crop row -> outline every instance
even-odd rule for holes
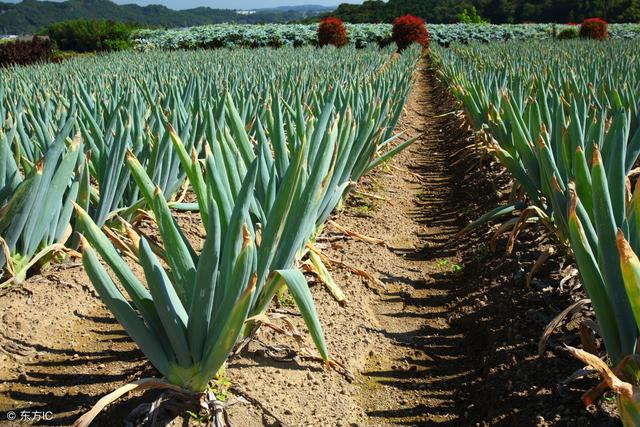
[[[355,50],[263,49],[248,55],[242,51],[122,53],[69,60],[63,64],[8,69],[0,73],[2,130],[0,137],[0,261],[7,283],[19,283],[31,266],[51,260],[54,255],[81,248],[85,269],[101,298],[164,378],[162,385],[189,393],[202,392],[221,367],[237,341],[252,332],[254,324],[246,319],[265,313],[278,289],[286,286],[300,310],[322,358],[332,364],[306,280],[298,267],[325,221],[359,177],[412,142],[393,144],[393,130],[405,103],[420,50],[416,47],[394,57],[392,49]],[[198,211],[207,236],[201,248],[189,240],[172,215],[173,208]],[[159,242],[135,226],[140,217],[151,218],[158,226]],[[310,256],[310,269],[326,273],[319,256]],[[130,261],[141,264],[145,280],[133,273]],[[196,202],[181,203],[188,188]],[[111,269],[120,285],[116,285],[100,259]]]
[[[317,25],[294,24],[238,25],[221,24],[177,29],[161,29],[141,30],[134,34],[134,41],[137,48],[142,50],[156,48],[169,49],[218,48],[252,47],[313,46],[317,44]],[[513,40],[543,39],[553,37],[554,33],[568,27],[564,25],[542,24],[524,24],[502,25],[480,24],[430,24],[428,28],[432,42],[444,45],[456,42],[467,43],[475,41],[481,42]],[[347,24],[349,41],[358,47],[388,44],[391,39],[392,26],[388,24]],[[640,24],[610,24],[609,30],[613,38],[637,38],[640,34]]]
[[[487,214],[475,224],[506,217],[499,231],[512,230],[512,236],[532,221],[542,222],[553,230],[558,242],[572,249],[584,286],[593,306],[611,368],[594,355],[574,348],[572,352],[603,375],[618,395],[618,409],[625,426],[640,425],[640,404],[637,393],[639,368],[635,360],[640,322],[640,217],[640,186],[637,179],[637,167],[640,150],[640,60],[635,41],[612,40],[607,42],[581,42],[551,43],[547,41],[533,41],[487,46],[455,46],[448,50],[435,48],[435,57],[441,74],[463,106],[468,119],[486,138],[487,146],[515,178],[512,197],[516,202],[499,208]]]

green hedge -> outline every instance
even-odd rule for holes
[[[46,28],[45,32],[56,44],[60,50],[68,51],[85,52],[123,50],[132,47],[131,34],[133,30],[138,28],[138,25],[111,21],[78,19],[80,20],[71,20],[53,24]]]

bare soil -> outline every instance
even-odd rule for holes
[[[311,285],[332,357],[344,365],[353,376],[327,369],[305,355],[314,353],[300,317],[285,298],[279,300],[270,314],[275,325],[285,326],[283,315],[302,332],[303,343],[264,327],[241,353],[231,359],[224,374],[231,382],[229,413],[235,426],[328,426],[475,425],[617,425],[606,399],[585,410],[579,395],[597,383],[595,377],[558,385],[582,366],[562,350],[561,342],[579,346],[578,327],[589,311],[576,314],[554,333],[542,358],[537,357],[537,342],[546,323],[583,294],[576,279],[558,285],[571,267],[561,256],[551,259],[528,288],[524,279],[542,249],[552,243],[542,237],[545,230],[530,228],[521,235],[512,254],[506,255],[504,239],[500,239],[494,252],[489,245],[492,230],[485,228],[458,239],[455,234],[469,222],[504,200],[510,177],[487,158],[481,163],[469,146],[474,137],[453,103],[423,61],[416,73],[416,83],[398,128],[407,137],[422,135],[413,146],[365,178],[333,219],[347,229],[386,241],[386,245],[375,245],[347,237],[329,225],[317,244],[328,257],[370,273],[384,284],[356,275],[336,262],[329,269],[349,300],[345,307],[340,306],[319,282]],[[136,378],[157,375],[97,297],[80,265],[66,262],[34,276],[0,295],[0,424],[22,425],[5,419],[8,411],[50,411],[54,419],[36,424],[69,425],[103,395]],[[96,425],[122,425],[136,405],[155,400],[159,393],[151,392],[115,403],[96,421]],[[202,235],[195,219],[181,217],[195,241]],[[195,420],[184,419],[181,423],[198,424]]]

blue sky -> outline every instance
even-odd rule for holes
[[[362,3],[363,0],[115,0],[115,3],[122,4],[127,4],[134,3],[142,5],[155,4],[161,4],[174,9],[183,9],[201,6],[206,6],[214,8],[248,9],[255,8],[266,8],[276,6],[315,4],[331,6],[335,6],[341,3]],[[16,3],[20,0],[2,0]],[[55,1],[63,1],[61,0],[52,0]]]

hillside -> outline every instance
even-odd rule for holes
[[[139,6],[131,4],[125,5],[118,5],[108,0],[70,0],[63,2],[24,0],[20,3],[0,3],[0,34],[27,34],[36,32],[41,28],[52,23],[70,19],[86,18],[91,19],[105,19],[138,23],[153,26],[180,27],[228,22],[245,23],[258,23],[285,22],[307,18],[312,15],[331,10],[331,8],[316,5],[284,7],[257,10],[255,14],[247,15],[241,15],[232,10],[203,7],[176,11],[160,5]]]
[[[409,13],[420,16],[429,23],[449,23],[458,22],[459,13],[474,6],[481,16],[493,23],[552,22],[566,23],[580,21],[587,17],[603,17],[611,22],[640,22],[640,0],[610,0],[606,1],[568,0],[390,0],[386,3],[379,0],[367,0],[362,5],[342,4],[331,14],[353,23],[374,22],[390,22],[397,16]]]

